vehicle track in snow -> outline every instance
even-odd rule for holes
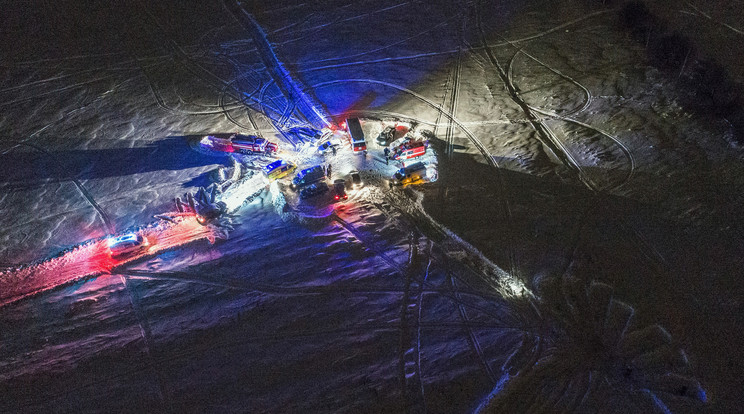
[[[249,126],[245,125],[235,119],[230,113],[232,109],[238,109],[236,108],[227,108],[225,101],[227,94],[227,90],[228,86],[226,84],[223,89],[219,96],[219,104],[222,109],[226,119],[235,125],[243,129],[256,131],[259,135],[263,136],[255,120],[251,114],[250,108],[246,111],[249,121],[252,124]],[[241,107],[246,108],[242,104]]]
[[[93,278],[110,272],[129,263],[198,241],[205,239],[214,240],[216,236],[211,228],[198,224],[194,215],[184,214],[171,214],[178,219],[170,222],[161,219],[156,226],[141,228],[138,232],[150,241],[150,246],[145,250],[120,258],[112,258],[104,238],[89,241],[73,247],[59,255],[24,267],[5,272],[0,279],[0,306],[15,302],[24,298],[77,281]]]
[[[553,68],[520,48],[512,57],[507,64],[507,78],[511,88],[518,90],[513,81],[513,62],[519,54],[523,54],[555,74],[582,89],[585,96],[584,104],[580,107],[573,109],[568,114],[563,115],[536,107],[524,102],[525,105],[532,110],[550,119],[563,121],[577,125],[589,130],[596,132],[612,141],[621,151],[627,159],[629,164],[629,169],[626,176],[622,182],[616,185],[613,189],[618,189],[630,181],[634,174],[636,166],[634,158],[631,151],[622,141],[602,130],[570,117],[586,110],[593,101],[593,96],[589,90],[583,85],[571,77]],[[566,155],[573,158],[569,152]],[[580,164],[574,160],[579,168]],[[567,147],[564,151],[569,151]]]
[[[703,11],[688,1],[684,2],[691,8],[696,12],[692,13],[682,10],[679,12],[697,16],[701,16],[705,18],[709,21],[713,23],[721,26],[739,35],[744,35],[744,30],[736,28],[731,25],[721,21],[716,20],[709,14]]]
[[[581,182],[595,192],[598,188],[585,173],[584,169],[580,165],[567,150],[561,141],[557,139],[554,134],[533,112],[519,95],[519,93],[514,86],[509,80],[508,73],[500,63],[493,53],[489,46],[485,48],[489,60],[496,69],[498,74],[505,86],[512,100],[520,106],[540,140],[546,149],[550,151],[568,167],[575,172]],[[483,46],[487,45],[478,7],[476,7],[476,17],[477,27],[481,37]]]
[[[531,54],[525,51],[524,48],[517,48],[517,50],[507,63],[507,77],[509,84],[517,90],[520,90],[514,85],[513,76],[513,72],[514,62],[519,55],[522,54],[528,57],[549,71],[566,80],[581,89],[585,97],[583,105],[567,112],[569,113],[564,116],[569,116],[580,113],[586,110],[593,101],[593,97],[590,91],[583,85],[573,78],[546,64]]]
[[[525,320],[520,324],[512,316],[495,314],[490,310],[465,300],[455,280],[465,283],[471,289],[465,278],[456,275],[451,268],[449,253],[427,237],[426,239],[429,244],[428,263],[423,278],[414,276],[420,272],[409,272],[416,267],[410,266],[407,273],[399,272],[406,280],[401,313],[401,340],[399,370],[402,392],[405,397],[408,411],[417,411],[421,407],[426,408],[420,363],[420,332],[416,331],[413,337],[405,332],[411,332],[411,324],[420,323],[423,295],[417,290],[429,285],[427,280],[434,247],[440,257],[446,272],[448,286],[443,286],[448,293],[436,292],[442,296],[450,299],[457,310],[462,328],[467,335],[467,341],[489,380],[496,387],[505,383],[509,378],[508,370],[502,368],[502,376],[496,375],[478,339],[476,330],[493,329],[512,332],[524,338],[528,337],[541,343],[541,336],[535,332],[538,328],[529,324],[533,323]],[[400,229],[406,231],[421,232],[417,225],[410,223],[404,211],[399,211],[403,216],[390,216],[381,205],[376,206],[382,213],[398,222],[402,219],[406,224]],[[478,312],[483,316],[494,321],[484,326],[476,326],[483,322],[472,323],[467,309]],[[368,247],[374,244],[357,230],[352,232],[358,240]],[[491,302],[495,300],[503,300],[503,297],[489,298],[477,293],[474,297]],[[418,252],[413,248],[419,244],[411,241],[411,252]],[[510,319],[511,323],[504,323],[504,319]],[[349,231],[354,227],[347,223]],[[391,208],[397,209],[394,204],[390,204]],[[468,266],[463,264],[465,268],[474,271]],[[514,353],[520,352],[521,348],[517,348]],[[411,253],[410,263],[415,255]],[[376,253],[378,248],[372,248]],[[418,389],[415,384],[421,384]]]
[[[46,86],[49,84],[62,81],[69,78],[74,78],[92,73],[111,72],[115,73],[128,72],[137,70],[140,66],[134,66],[128,67],[120,66],[115,68],[100,68],[79,70],[75,70],[72,72],[59,74],[48,78],[31,81],[21,84],[16,84],[12,86],[0,89],[0,94],[9,92],[18,93],[19,90],[28,89],[40,86]],[[66,84],[66,86],[83,86],[83,84],[76,84],[70,85]],[[26,99],[33,99],[37,96],[31,96]],[[60,90],[54,90],[52,91],[45,91],[52,93]],[[28,93],[28,91],[24,91],[24,95]],[[113,73],[107,76],[114,76]],[[95,78],[98,79],[106,79],[104,78]]]
[[[426,407],[420,362],[420,326],[421,306],[423,299],[423,286],[428,276],[428,269],[431,262],[429,257],[423,281],[416,277],[420,271],[419,242],[413,232],[409,234],[409,255],[404,288],[401,297],[399,358],[398,366],[401,390],[406,406],[405,412],[410,413],[426,412]]]
[[[462,66],[462,50],[459,46],[456,57],[456,62],[452,70],[451,77],[451,87],[449,93],[449,106],[448,110],[452,117],[448,119],[445,134],[445,155],[451,163],[454,153],[454,127],[452,119],[457,117],[458,94],[460,86],[460,77]],[[449,193],[448,177],[443,177],[439,190],[439,201],[440,207],[443,211],[446,209],[447,197]],[[463,26],[465,22],[463,19],[458,31],[457,41],[458,45],[463,44]],[[443,111],[439,111],[437,117],[437,124],[439,124]],[[441,107],[443,107],[448,93],[445,93]],[[461,13],[460,18],[465,17]]]
[[[498,380],[484,354],[478,338],[473,329],[467,326],[470,321],[468,316],[467,309],[460,302],[454,305],[457,307],[458,315],[461,321],[466,327],[465,328],[469,344],[479,361],[487,376],[495,386]],[[447,282],[456,298],[460,299],[456,281],[452,276],[448,268],[448,264],[444,264],[447,271]]]
[[[519,95],[513,81],[513,60],[520,53],[524,54],[547,69],[581,88],[586,97],[584,105],[574,110],[571,114],[577,114],[584,111],[590,104],[592,100],[592,93],[577,81],[546,64],[515,45],[515,41],[505,41],[502,45],[509,45],[517,49],[505,71],[501,66],[492,51],[486,42],[478,7],[476,7],[476,20],[481,39],[490,61],[497,69],[503,81],[513,100],[521,106],[534,129],[542,137],[541,141],[568,167],[577,173],[578,178],[594,193],[600,193],[606,190],[592,181],[580,163],[573,156],[571,152],[543,121],[535,113],[552,119],[574,124],[602,135],[614,143],[621,151],[627,159],[629,167],[627,173],[622,181],[614,184],[611,190],[619,189],[631,181],[636,169],[636,163],[630,148],[617,138],[606,132],[576,119],[532,106],[525,102]],[[621,218],[618,228],[630,231],[630,235],[636,239],[635,245],[642,246],[642,255],[647,258],[652,266],[664,273],[668,273],[668,262],[660,252],[634,227]],[[582,20],[612,11],[607,10],[589,14],[557,27],[564,27]],[[531,36],[523,39],[522,41],[530,40],[535,38]],[[543,33],[553,33],[555,28]]]
[[[316,34],[313,32],[317,32],[333,25],[350,21],[362,19],[362,18],[391,10],[401,7],[406,6],[412,2],[408,1],[379,9],[372,10],[365,13],[356,14],[352,16],[338,19],[314,26],[300,29],[290,32],[293,35],[303,32],[312,32],[305,35],[283,40],[277,41],[277,45],[283,45],[304,39],[311,35]],[[360,2],[352,2],[340,7],[336,7],[334,11],[337,13],[342,9],[347,7],[356,6],[363,2],[367,2],[370,0],[363,0]],[[280,31],[276,30],[272,34]]]
[[[236,77],[227,84],[223,86],[222,91],[219,96],[219,105],[224,110],[225,117],[232,123],[241,128],[257,132],[259,136],[264,136],[249,108],[247,104],[246,99],[253,96],[261,91],[264,83],[252,72],[247,72],[244,74]],[[250,92],[243,92],[243,97],[239,102],[239,106],[235,108],[226,109],[225,100],[228,95],[227,93],[229,88],[231,88],[233,84],[248,76],[248,74],[253,74],[255,79],[255,89]],[[230,113],[232,109],[237,109],[238,107],[246,109],[246,114],[251,125],[250,127],[247,126],[236,120]],[[235,69],[239,69],[240,64],[227,55],[227,60],[232,64]]]
[[[406,268],[400,265],[388,256],[382,248],[372,239],[338,216],[334,213],[332,216],[332,220],[338,223],[343,228],[350,232],[357,240],[388,264],[390,268],[398,273],[402,278],[406,278]],[[461,303],[466,306],[487,315],[498,318],[491,310],[475,304],[460,302],[458,298],[446,289],[441,289],[436,292],[446,297],[457,303]],[[429,283],[420,282],[424,288],[431,289],[436,288]],[[481,293],[475,293],[471,291],[470,294],[481,295]]]
[[[159,35],[152,33],[149,25],[145,25],[145,31],[150,32],[153,39],[161,39],[161,48],[168,51],[172,59],[218,93],[218,101],[224,102],[225,96],[232,98],[235,102],[239,102],[246,106],[250,122],[256,128],[247,128],[231,116],[228,110],[223,108],[218,111],[204,111],[196,113],[186,113],[190,115],[222,114],[231,122],[236,125],[248,130],[252,129],[260,133],[258,126],[250,113],[253,109],[247,100],[251,101],[260,109],[256,112],[261,112],[272,124],[276,130],[290,145],[297,146],[278,126],[277,122],[284,114],[264,103],[261,96],[257,99],[238,90],[231,85],[234,81],[227,81],[205,68],[191,57],[185,50],[168,36],[169,31],[159,19],[148,9],[148,5],[142,3],[141,13],[146,17],[141,22],[145,23],[149,20],[154,26],[159,28],[161,32]],[[152,82],[149,83],[159,105],[170,110],[166,105]],[[266,83],[261,90],[262,94],[271,83]]]
[[[72,181],[81,194],[95,210],[98,214],[103,224],[105,233],[110,234],[115,233],[115,228],[107,213],[97,203],[92,195],[82,183],[75,177],[70,176],[66,174],[67,170],[59,159],[44,148],[38,146],[27,142],[18,142],[10,148],[4,151],[3,154],[7,154],[14,149],[20,146],[27,146],[47,156],[53,162],[60,172],[61,176],[67,176],[67,180]]]
[[[387,333],[395,333],[399,328],[397,324],[385,323],[367,323],[348,327],[298,330],[285,332],[247,332],[242,330],[240,335],[229,335],[225,338],[216,338],[212,337],[207,341],[192,341],[185,345],[176,343],[166,343],[161,346],[161,350],[153,356],[152,364],[160,369],[167,367],[172,364],[202,356],[207,352],[222,352],[233,349],[237,349],[252,344],[270,344],[281,342],[304,340],[315,337],[326,338],[336,336],[347,337],[352,334]],[[148,369],[147,364],[141,360],[128,368],[100,373],[96,378],[78,381],[71,387],[66,389],[62,392],[49,394],[49,401],[66,400],[70,394],[80,390],[97,387],[108,382],[120,383],[130,378],[142,375],[142,369]],[[440,330],[449,331],[460,327],[456,324],[445,324],[432,326],[428,324],[423,324],[421,329]],[[243,320],[236,316],[238,323]]]
[[[186,50],[169,37],[170,30],[149,10],[148,5],[141,2],[143,11],[140,13],[145,16],[140,22],[143,23],[151,22],[153,26],[160,29],[160,33],[154,33],[150,25],[146,24],[142,25],[145,32],[150,33],[150,38],[155,39],[159,39],[161,48],[166,51],[171,58],[182,67],[190,72],[197,78],[213,89],[219,94],[225,94],[229,96],[236,102],[241,102],[250,109],[254,109],[243,98],[250,99],[253,103],[259,107],[267,118],[275,121],[282,114],[277,112],[275,116],[269,115],[272,108],[268,108],[260,101],[246,95],[232,86],[232,82],[223,79],[202,65],[190,56]],[[225,114],[224,110],[217,111],[208,111],[193,113],[194,115],[213,114]],[[160,105],[163,100],[156,95]],[[153,88],[155,92],[158,88]]]
[[[331,126],[330,119],[323,106],[302,87],[287,68],[285,64],[281,62],[271,42],[269,42],[267,34],[250,13],[245,10],[240,2],[236,0],[222,0],[225,11],[230,14],[243,30],[249,33],[258,50],[258,54],[268,73],[282,93],[291,104],[297,106],[298,121],[291,124],[296,125],[311,125],[318,129]],[[282,122],[275,126],[278,132],[288,138],[281,127],[287,122]]]
[[[455,67],[453,69],[453,79],[450,100],[450,105],[448,109],[451,116],[448,120],[448,124],[445,132],[446,148],[445,154],[451,161],[454,153],[454,129],[453,120],[457,115],[458,94],[460,86],[460,78],[462,62],[462,55],[461,51],[458,51]],[[443,111],[439,111],[440,115]]]
[[[474,329],[481,329],[470,322],[467,310],[469,308],[479,311],[477,307],[470,306],[462,297],[464,291],[458,288],[457,281],[466,285],[472,291],[474,290],[467,281],[465,277],[456,275],[451,264],[452,259],[447,252],[442,247],[435,244],[427,237],[427,241],[429,244],[429,262],[423,284],[428,276],[428,268],[431,263],[433,251],[435,247],[438,260],[441,264],[446,274],[445,287],[448,291],[450,295],[442,295],[449,297],[457,310],[459,318],[464,330],[467,334],[467,339],[470,347],[478,360],[486,375],[495,386],[500,380],[495,374],[489,363],[489,359],[485,355],[475,332]],[[525,335],[529,335],[531,327],[521,326],[510,326],[500,323],[494,323],[491,327],[492,329],[507,330],[512,330],[517,332],[521,332]],[[489,301],[500,300],[501,297],[490,298],[476,293],[476,297]],[[399,211],[403,216],[402,216],[407,223],[407,227],[418,228],[415,224],[408,222],[405,212]],[[500,321],[500,315],[492,314],[490,311],[483,314],[492,318],[497,321]],[[378,205],[377,207],[385,214],[385,211]]]
[[[452,259],[445,249],[427,239],[430,243],[429,260],[431,265],[431,256],[436,249],[437,260],[445,272],[445,287],[451,295],[445,295],[452,299],[452,304],[456,307],[462,328],[466,333],[469,346],[483,369],[485,374],[494,385],[502,383],[508,379],[508,375],[497,378],[481,345],[475,330],[492,329],[521,333],[523,337],[533,337],[537,335],[533,332],[536,328],[528,325],[512,325],[501,322],[504,315],[486,314],[497,322],[488,324],[488,326],[477,326],[479,323],[471,323],[468,312],[468,308],[478,311],[477,308],[472,307],[463,299],[464,291],[457,284],[468,286],[468,290],[473,290],[466,277],[457,274],[452,267]],[[489,298],[478,294],[474,297],[484,300],[492,301],[503,300],[503,298]]]
[[[402,44],[408,41],[430,33],[447,25],[453,20],[460,18],[460,15],[455,15],[421,32],[390,44],[374,49],[359,53],[347,55],[340,57],[333,57],[329,58],[305,61],[304,64],[310,65],[313,64],[320,64],[324,63],[350,59],[368,55],[388,49]]]
[[[458,53],[459,48],[449,50],[428,52],[410,55],[376,59],[364,61],[346,62],[337,64],[318,66],[299,70],[299,72],[322,70],[347,66],[364,65],[395,61],[411,60],[448,55],[453,55]],[[479,46],[467,45],[469,50],[475,52],[486,49],[488,47],[499,47],[524,42],[546,36],[560,30],[574,25],[588,19],[596,16],[616,12],[612,9],[602,10],[588,14],[568,22],[566,22],[552,28],[536,34],[516,39],[509,40],[484,46]],[[326,61],[338,60],[340,58],[331,58],[322,60],[310,61],[307,63],[322,63]],[[369,53],[368,52],[363,53],[351,56],[361,56]],[[389,46],[382,48],[383,50]],[[378,51],[374,49],[372,52]]]
[[[456,94],[450,90],[455,88],[449,84],[455,80],[455,72],[459,70],[460,56],[458,52],[457,66],[450,71],[444,85],[444,90],[441,107],[444,107],[449,96],[450,100],[452,95]],[[438,201],[441,209],[446,209],[446,200],[448,193],[447,177],[442,177],[438,191]],[[436,119],[433,125],[433,132],[434,136],[438,136],[438,132],[443,112],[439,111]],[[451,161],[452,153],[450,150],[451,144],[449,139],[446,139],[445,150],[445,154]],[[452,127],[452,122],[448,119],[445,132],[445,138],[448,138]]]
[[[120,74],[109,74],[91,79],[64,86],[56,89],[50,90],[36,94],[3,102],[0,102],[0,108],[6,106],[13,105],[62,92],[83,87],[87,85],[117,77]]]
[[[155,349],[152,332],[146,313],[140,304],[141,299],[136,289],[132,288],[126,276],[120,275],[120,280],[124,285],[129,297],[132,308],[140,328],[145,348],[145,353],[147,361],[147,365],[151,375],[156,378],[158,387],[158,395],[162,404],[169,409],[172,394],[172,390],[166,376],[161,369],[157,369],[154,356],[156,350]]]
[[[585,96],[584,104],[570,112],[570,114],[577,114],[586,110],[592,101],[592,94],[587,88],[571,77],[548,65],[516,45],[514,41],[507,40],[503,43],[518,49],[504,68],[500,63],[493,52],[486,39],[478,3],[475,8],[476,12],[476,26],[480,36],[482,45],[491,64],[495,67],[511,98],[523,111],[527,119],[545,148],[552,152],[554,156],[575,173],[580,181],[593,192],[599,192],[604,189],[594,181],[586,170],[562,140],[558,138],[552,130],[536,113],[548,116],[553,119],[563,120],[592,130],[606,137],[619,147],[629,162],[629,172],[624,180],[612,189],[616,189],[625,184],[631,179],[635,169],[635,161],[628,147],[607,133],[589,125],[565,116],[536,108],[528,104],[520,95],[519,89],[513,83],[513,61],[519,54],[523,54],[555,74],[580,88]],[[583,17],[583,19],[605,13],[608,11],[600,11]],[[577,19],[565,25],[576,23]]]
[[[290,102],[288,101],[280,119],[279,118],[278,125],[281,127],[285,127],[296,107],[295,103],[294,102]]]
[[[147,280],[158,280],[200,284],[202,285],[274,296],[310,296],[353,295],[383,295],[402,294],[404,290],[397,288],[391,288],[347,286],[300,286],[267,284],[254,281],[250,278],[246,279],[226,278],[222,276],[216,276],[212,277],[185,271],[152,271],[133,269],[123,269],[116,272],[131,278]],[[446,294],[450,291],[446,288],[434,286],[428,286],[421,289],[422,293]],[[482,293],[472,290],[461,291],[461,294],[470,295],[481,297]]]

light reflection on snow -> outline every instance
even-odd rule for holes
[[[171,213],[172,221],[162,220],[151,226],[135,232],[148,240],[150,247],[131,255],[119,258],[112,258],[108,245],[108,239],[101,239],[77,246],[61,255],[34,265],[0,273],[0,306],[4,305],[58,286],[80,279],[109,273],[119,266],[174,248],[203,239],[214,241],[216,235],[211,227],[199,225],[194,214]]]
[[[247,179],[241,180],[236,182],[223,193],[219,200],[226,204],[228,212],[233,212],[242,206],[245,201],[259,193],[265,189],[268,180],[261,174],[256,174]]]

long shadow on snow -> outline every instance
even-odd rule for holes
[[[424,194],[424,208],[433,218],[473,245],[498,266],[522,280],[538,297],[538,305],[545,315],[561,305],[566,289],[560,286],[562,280],[577,278],[580,291],[598,283],[603,289],[614,290],[615,301],[628,303],[630,313],[628,332],[642,332],[657,323],[661,325],[657,339],[667,336],[673,347],[682,346],[695,355],[708,355],[709,361],[691,368],[707,389],[720,386],[719,370],[728,371],[723,377],[733,376],[734,368],[726,368],[726,358],[711,358],[708,341],[726,347],[733,332],[729,321],[714,322],[701,310],[720,301],[719,295],[710,289],[710,282],[725,283],[727,291],[742,292],[744,288],[738,274],[736,260],[741,254],[736,232],[709,232],[711,226],[726,220],[714,212],[708,222],[693,227],[684,219],[666,213],[657,206],[602,192],[592,192],[584,186],[562,165],[546,165],[554,170],[542,176],[521,173],[504,168],[517,160],[495,158],[501,167],[498,171],[484,162],[482,155],[456,153],[450,158],[443,156],[439,159],[439,182],[416,188]],[[700,409],[699,400],[705,401],[705,395],[693,383],[657,389],[666,404],[676,410]],[[607,371],[612,381],[633,383],[639,366],[628,367],[620,380],[616,372]],[[626,172],[586,168],[591,174],[605,173],[608,182],[623,182]],[[689,341],[691,327],[712,325],[705,341]],[[636,173],[633,180],[659,180],[665,177],[652,174]],[[609,365],[623,363],[612,352],[607,352]],[[432,138],[432,145],[443,153],[444,141]],[[640,367],[640,378],[653,372],[655,368]],[[570,334],[569,338],[581,338],[595,333],[586,331],[580,334]],[[587,357],[594,355],[592,346],[584,345]],[[673,369],[660,375],[676,375]],[[561,338],[548,334],[549,341]],[[585,318],[597,317],[589,311]],[[576,300],[567,295],[566,301]]]
[[[176,171],[222,163],[225,155],[196,152],[191,146],[194,136],[171,136],[142,147],[128,148],[50,151],[63,168],[56,165],[48,156],[37,151],[25,150],[15,150],[5,154],[0,154],[1,180],[13,187],[22,187],[33,186],[40,180],[92,179],[124,176],[157,171]]]

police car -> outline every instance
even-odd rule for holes
[[[112,257],[117,257],[135,253],[145,249],[149,246],[148,240],[144,237],[138,234],[133,233],[129,233],[124,235],[108,239],[107,244]]]

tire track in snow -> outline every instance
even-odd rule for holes
[[[460,84],[460,77],[462,62],[462,50],[459,46],[458,49],[455,66],[453,67],[451,76],[452,80],[451,89],[449,92],[450,96],[450,102],[448,110],[452,117],[448,119],[447,126],[445,132],[445,156],[452,162],[454,151],[454,128],[452,118],[456,118],[457,112],[458,95]],[[439,189],[440,207],[444,212],[446,207],[449,191],[448,178],[445,176]],[[461,25],[458,31],[458,44],[461,45],[463,41],[463,30]],[[437,120],[437,125],[440,121],[443,111],[438,111]],[[448,98],[446,93],[441,106],[444,107],[444,101]]]
[[[453,80],[450,100],[449,113],[452,116],[448,119],[448,123],[445,135],[446,139],[446,155],[451,160],[453,156],[454,148],[454,132],[453,119],[456,118],[458,98],[458,94],[460,85],[461,61],[462,55],[460,50],[458,50],[456,64],[453,70]]]
[[[458,53],[458,49],[451,49],[451,50],[428,52],[411,55],[386,58],[382,58],[364,61],[347,62],[337,64],[320,66],[299,70],[300,73],[305,72],[322,70],[343,67],[347,66],[364,65],[396,61],[412,60],[445,55],[453,55]],[[543,32],[517,39],[502,42],[485,46],[474,46],[468,45],[468,49],[474,52],[485,49],[488,47],[500,47],[539,38],[558,31],[563,28],[568,27],[587,19],[595,16],[614,12],[616,10],[603,10],[592,13],[562,24]],[[308,62],[309,63],[321,63],[325,60],[318,60],[320,61]]]
[[[74,183],[76,187],[84,198],[89,202],[91,206],[95,209],[102,221],[104,226],[104,232],[108,234],[113,234],[115,229],[108,215],[98,204],[90,193],[78,179],[74,177],[68,176],[68,180]],[[67,171],[62,163],[53,155],[45,149],[30,143],[24,142],[18,142],[9,149],[2,152],[5,154],[19,146],[27,146],[40,152],[49,157],[52,162],[56,165],[62,175],[65,176]]]
[[[259,135],[262,135],[254,119],[250,113],[250,110],[247,111],[248,116],[251,127],[244,125],[236,120],[230,113],[231,110],[237,108],[232,108],[228,109],[225,104],[225,99],[227,95],[227,90],[228,86],[225,85],[219,97],[219,103],[227,120],[239,127],[246,130],[252,130],[258,132]]]
[[[293,34],[304,32],[316,32],[336,24],[359,19],[379,13],[405,6],[412,2],[409,1],[390,6],[345,18],[338,19],[315,26],[301,29],[291,32]],[[304,39],[308,36],[315,33],[310,33],[310,34],[289,39],[277,42],[278,45],[283,45]],[[348,4],[344,6],[338,7],[334,10],[337,12],[341,9],[355,5],[357,5],[361,2],[356,1]],[[278,29],[271,34],[278,32]]]
[[[334,212],[331,219],[336,222],[350,233],[361,243],[388,264],[390,268],[403,278],[406,278],[406,270],[400,265],[392,259],[369,237],[363,234],[352,225],[339,217]],[[474,304],[461,302],[466,306],[487,315],[497,318],[490,310]],[[448,298],[460,304],[457,297],[446,290],[440,290],[437,292]],[[422,285],[429,287],[429,282]]]
[[[635,171],[635,160],[629,148],[617,138],[602,130],[572,118],[571,116],[585,111],[593,101],[593,96],[589,90],[579,82],[546,64],[520,47],[515,54],[510,60],[507,65],[507,75],[508,81],[512,88],[517,89],[513,81],[513,61],[519,54],[523,54],[555,74],[581,88],[585,96],[584,104],[579,108],[575,109],[566,115],[560,115],[554,112],[535,107],[525,102],[525,105],[534,111],[555,120],[560,120],[578,125],[586,129],[594,131],[607,138],[619,147],[629,162],[629,169],[627,175],[622,183],[613,188],[618,189],[630,181]],[[570,153],[565,155],[572,157]],[[576,166],[581,166],[578,162]]]
[[[148,369],[152,375],[156,378],[158,386],[158,392],[160,400],[167,409],[166,411],[172,412],[170,401],[172,397],[172,390],[166,377],[161,369],[157,369],[154,356],[155,351],[152,336],[152,332],[145,312],[140,305],[141,300],[138,293],[131,286],[126,276],[120,275],[120,279],[129,295],[131,305],[139,325],[144,343]]]
[[[744,35],[744,30],[738,29],[726,23],[719,21],[713,19],[709,14],[704,12],[694,5],[688,1],[684,2],[694,10],[695,10],[696,14],[690,13],[688,14],[699,15],[706,18],[713,23],[720,25],[739,35]]]
[[[442,102],[439,107],[444,107],[449,96],[453,94],[451,91],[451,83],[454,78],[456,68],[453,68],[448,74],[444,87]],[[442,209],[446,208],[446,199],[448,192],[447,177],[442,177],[438,191],[439,204]],[[433,132],[434,136],[438,136],[437,134],[442,115],[442,111],[438,111],[436,119],[433,126]],[[449,132],[452,122],[448,118],[445,134]],[[449,151],[449,143],[448,141],[445,152],[451,160],[451,155]],[[458,65],[459,63],[459,53],[458,55]]]
[[[514,85],[513,76],[513,63],[517,56],[523,54],[558,76],[568,81],[581,89],[585,96],[584,103],[582,106],[569,112],[568,116],[576,114],[585,111],[593,101],[593,97],[590,91],[583,85],[573,78],[546,64],[537,58],[527,52],[522,48],[517,48],[517,50],[507,64],[507,77],[509,82],[512,86]]]
[[[142,6],[143,14],[147,16],[141,21],[145,24],[148,19],[154,26],[159,28],[160,32],[156,34],[152,32],[152,28],[148,25],[144,25],[146,31],[152,34],[151,38],[156,39],[160,39],[162,43],[161,48],[168,52],[169,56],[183,67],[218,93],[225,93],[235,100],[235,102],[241,102],[250,109],[250,104],[246,103],[243,98],[249,99],[254,103],[261,108],[267,118],[275,121],[276,117],[269,115],[267,109],[272,110],[274,108],[267,107],[260,101],[248,96],[232,87],[232,82],[223,79],[194,60],[185,49],[169,37],[170,30],[156,17],[150,11],[147,4],[140,2]],[[215,114],[224,114],[223,110],[213,112]],[[276,116],[282,115],[276,109]],[[228,94],[227,91],[233,91]]]
[[[316,64],[354,58],[367,55],[391,48],[392,47],[402,44],[410,40],[427,34],[439,28],[448,25],[451,21],[460,17],[458,14],[433,26],[424,31],[418,33],[388,45],[371,50],[359,53],[348,55],[341,57],[334,57],[330,58],[306,61],[305,64]]]
[[[466,302],[454,281],[453,271],[449,268],[448,253],[442,251],[447,271],[447,276],[451,286],[448,293],[440,293],[445,297],[449,298],[456,307],[460,316],[460,325],[467,334],[467,338],[473,352],[483,368],[487,376],[495,386],[505,383],[509,378],[508,374],[499,378],[493,371],[473,329],[494,329],[502,331],[511,331],[528,336],[534,336],[533,328],[527,325],[517,326],[510,326],[501,322],[507,316],[494,314],[490,310],[474,304]],[[411,411],[422,404],[425,410],[425,402],[420,367],[420,332],[415,333],[415,344],[405,346],[410,343],[405,336],[402,337],[400,351],[403,352],[399,364],[399,373],[402,392],[406,399],[407,407]],[[403,296],[403,307],[401,315],[401,333],[411,329],[406,322],[413,312],[418,312],[417,319],[420,326],[421,301],[422,297],[415,294],[416,285],[409,281],[413,276],[413,272],[406,273],[398,272],[408,280]],[[497,322],[489,324],[488,328],[478,326],[470,321],[467,308],[475,310]],[[372,246],[371,242],[363,235],[347,223],[349,227],[343,226],[351,231],[359,241],[368,246]],[[427,285],[429,263],[423,280],[417,280],[418,287]],[[421,384],[420,389],[413,394],[414,384]],[[430,251],[429,260],[431,260],[431,250],[435,245],[430,243]],[[417,229],[414,224],[407,227]],[[379,251],[374,246],[373,251]],[[418,382],[415,380],[418,374]],[[415,303],[413,298],[417,298]],[[416,245],[411,243],[412,247]]]
[[[474,333],[472,328],[466,327],[466,330],[469,344],[479,361],[487,376],[493,384],[497,384],[498,380],[486,358],[481,347],[476,334]],[[469,323],[469,319],[466,308],[461,303],[457,303],[456,305],[460,319],[466,325]],[[447,279],[454,295],[460,300],[455,278],[452,277],[449,269],[447,272]]]
[[[546,115],[552,118],[567,121],[595,131],[608,138],[619,147],[628,160],[630,167],[628,174],[622,183],[613,188],[618,188],[626,183],[631,179],[635,169],[635,161],[628,147],[607,133],[577,120],[533,107],[523,100],[513,82],[513,61],[521,53],[528,57],[555,74],[579,87],[585,95],[585,102],[581,107],[574,110],[572,114],[583,112],[591,103],[593,98],[591,92],[583,85],[571,77],[546,64],[514,44],[516,42],[507,40],[503,43],[518,49],[508,62],[506,69],[502,67],[486,40],[478,7],[476,7],[476,25],[480,34],[482,45],[490,62],[496,69],[513,101],[521,107],[527,119],[543,144],[549,150],[570,169],[574,171],[581,182],[593,192],[599,192],[603,189],[593,181],[580,163],[566,146],[544,122],[535,113]],[[584,19],[608,12],[609,11],[601,11],[584,16],[579,20],[575,20],[566,24],[571,24]]]
[[[423,390],[423,384],[421,376],[420,359],[420,321],[423,284],[427,281],[428,271],[421,282],[416,276],[419,271],[419,254],[418,241],[413,232],[409,235],[409,257],[403,293],[401,297],[400,330],[399,361],[398,365],[401,390],[406,405],[405,412],[410,413],[426,412],[426,407]]]
[[[519,95],[519,93],[509,79],[508,72],[500,63],[491,50],[487,45],[478,7],[476,7],[476,17],[477,27],[488,58],[491,63],[497,70],[498,74],[505,86],[512,100],[519,105],[545,148],[552,152],[556,158],[560,160],[568,167],[575,172],[581,182],[595,192],[598,188],[585,173],[583,169],[580,165],[567,150],[563,144],[554,134],[533,112]]]
[[[313,296],[343,294],[356,295],[383,295],[402,294],[404,290],[395,288],[363,287],[346,286],[342,287],[330,286],[288,286],[257,283],[249,279],[241,279],[218,277],[212,277],[180,271],[171,271],[157,272],[134,269],[117,270],[117,274],[125,275],[131,279],[154,280],[173,281],[177,282],[192,283],[221,288],[277,296]],[[420,289],[422,293],[443,294],[449,293],[449,289],[432,286]],[[471,295],[487,299],[482,293],[472,290],[461,291],[462,294]]]
[[[73,89],[80,88],[86,85],[94,83],[113,78],[119,75],[117,74],[109,74],[103,76],[69,85],[52,90],[43,92],[38,94],[15,99],[10,101],[0,102],[0,107],[12,105],[43,97],[57,93],[62,92]]]
[[[183,67],[205,83],[217,91],[220,95],[219,99],[224,100],[225,95],[229,96],[236,102],[240,102],[248,108],[248,116],[256,131],[260,132],[250,113],[253,109],[246,100],[250,100],[256,104],[265,117],[271,121],[277,131],[283,137],[288,140],[290,144],[294,145],[284,133],[276,126],[277,118],[282,116],[280,113],[269,106],[264,104],[261,99],[257,100],[251,96],[236,90],[232,85],[233,81],[227,81],[205,68],[189,56],[187,52],[173,40],[168,37],[169,30],[164,27],[163,23],[154,16],[148,9],[146,4],[142,3],[142,9],[149,20],[157,27],[161,29],[162,34],[152,38],[165,39],[165,44],[163,47],[175,61],[180,62]],[[215,111],[214,114],[223,114],[229,120],[237,126],[244,127],[232,117],[224,108],[219,111]],[[159,104],[164,104],[161,97],[156,95]],[[270,110],[274,110],[277,115],[269,114]],[[155,90],[151,82],[151,89]],[[151,29],[146,25],[148,31]],[[235,91],[232,93],[227,91]],[[264,89],[269,85],[267,84]]]

